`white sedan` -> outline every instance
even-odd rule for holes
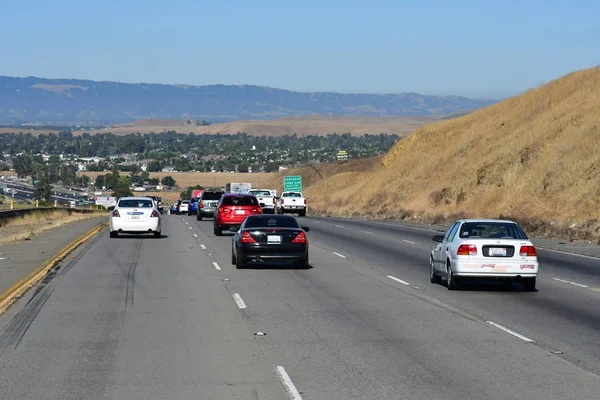
[[[515,280],[522,282],[525,291],[535,291],[536,281],[539,267],[536,249],[519,225],[513,221],[501,220],[459,220],[450,226],[444,235],[437,235],[432,238],[439,244],[431,251],[430,262],[430,279],[432,283],[439,283],[442,275],[446,277],[448,290],[456,290],[463,279],[476,278],[483,278],[500,279],[510,285]]]
[[[160,214],[152,198],[146,197],[122,197],[118,202],[115,208],[111,213],[109,223],[110,237],[115,238],[122,233],[134,234],[151,233],[157,238],[161,238],[161,219]]]

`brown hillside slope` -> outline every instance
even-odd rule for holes
[[[311,198],[311,211],[331,215],[415,219],[431,222],[447,222],[458,216],[483,217],[511,217],[526,225],[531,233],[577,236],[583,238],[600,238],[600,97],[600,67],[572,73],[548,84],[469,115],[424,126],[399,142],[383,159],[381,164],[367,171],[344,172],[319,181],[305,190],[305,195]]]

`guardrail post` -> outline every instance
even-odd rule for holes
[[[57,208],[57,200],[55,200],[54,203],[54,207]]]
[[[13,210],[14,208],[14,202],[12,199],[10,202],[10,209]]]
[[[39,205],[39,200],[36,199],[36,203],[35,204],[37,205],[35,205],[37,209]]]

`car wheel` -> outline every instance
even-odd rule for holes
[[[235,254],[232,246],[231,255],[231,261],[232,265],[236,265],[237,264],[237,260],[235,256]]]
[[[306,211],[301,211],[299,214],[300,217],[305,217],[306,215]]]
[[[246,267],[246,263],[240,259],[242,258],[236,257],[236,261],[235,263],[236,269],[242,269]]]
[[[199,214],[197,214],[197,218],[196,216],[197,221],[202,221],[203,218],[204,217]]]
[[[305,269],[309,269],[310,267],[308,254],[306,257],[300,260],[296,261],[295,266],[298,268]]]
[[[450,262],[448,262],[447,267],[447,286],[448,290],[458,290],[459,288],[459,283],[457,279],[453,274],[453,273]]]
[[[118,236],[118,232],[114,231],[111,231],[109,235],[111,239],[112,238],[117,238]]]
[[[161,232],[154,232],[154,238],[161,238],[162,234],[161,236]]]
[[[523,281],[523,286],[524,290],[528,292],[532,292],[535,291],[536,283],[536,279],[535,277],[533,278],[524,278]]]
[[[435,271],[435,264],[433,259],[431,256],[430,261],[430,282],[435,284],[439,284],[440,282],[440,277]]]
[[[222,232],[221,228],[216,225],[214,227],[214,234],[217,236],[222,236]]]

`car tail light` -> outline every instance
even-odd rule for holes
[[[475,245],[460,245],[457,251],[457,255],[465,255],[470,256],[477,255],[477,249]]]
[[[284,204],[284,200],[282,197],[281,202],[282,206]]]
[[[293,240],[292,243],[306,243],[307,241],[306,235],[305,232],[301,231]]]
[[[222,213],[229,213],[232,211],[228,208],[222,207],[220,209],[219,207],[219,212]]]
[[[155,210],[153,210],[150,216],[150,217],[154,218],[158,218],[159,216],[158,212]]]
[[[308,204],[307,203],[305,198],[304,201],[304,205]]]
[[[112,214],[112,217],[120,217],[119,211],[118,210],[114,210]]]
[[[256,243],[255,239],[246,231],[244,231],[240,240],[241,243]]]
[[[537,256],[537,252],[535,247],[533,246],[521,246],[519,254],[521,255],[519,256],[528,256],[530,257]]]
[[[198,208],[204,208],[203,202],[199,202],[198,204]]]

